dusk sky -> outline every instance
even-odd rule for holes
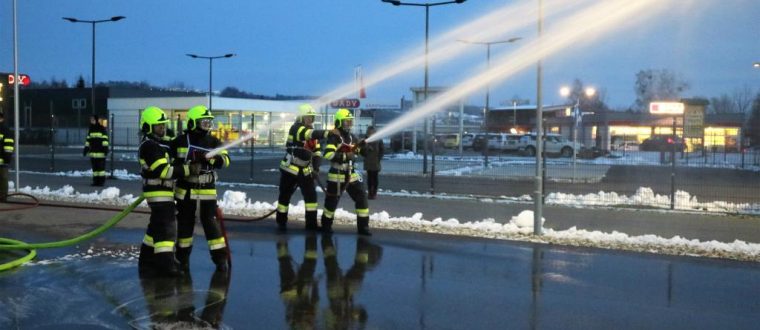
[[[91,25],[64,21],[62,16],[90,20],[122,15],[126,20],[97,24],[96,81],[117,80],[144,81],[163,87],[178,81],[204,92],[208,85],[208,61],[188,58],[185,54],[212,55],[235,53],[236,57],[214,61],[214,90],[232,86],[257,94],[320,95],[354,80],[354,67],[361,65],[366,76],[400,60],[401,55],[420,48],[424,41],[424,7],[398,7],[376,0],[198,1],[24,0],[18,2],[19,38],[19,69],[35,80],[65,79],[72,84],[81,73],[89,85],[91,62]],[[604,91],[607,103],[614,108],[627,108],[635,101],[634,86],[636,72],[643,69],[668,69],[680,76],[692,86],[683,96],[713,97],[745,87],[757,91],[760,87],[760,69],[752,68],[752,63],[760,61],[760,3],[756,0],[677,0],[695,4],[628,26],[544,59],[544,99],[547,104],[560,103],[559,88],[577,78]],[[469,0],[465,3],[433,7],[430,11],[430,41],[446,32],[504,6],[537,4],[538,0]],[[452,86],[485,66],[485,46],[469,45],[471,49],[450,62],[430,64],[430,86]],[[403,96],[411,98],[410,87],[423,86],[423,69],[417,68],[367,88],[368,97],[394,104]],[[535,101],[536,78],[535,65],[492,86],[491,105],[497,105],[518,96]],[[2,1],[0,7],[0,72],[11,72],[13,68],[12,45],[12,1]],[[516,50],[537,37],[535,22],[522,29],[505,32],[502,38],[523,37],[517,43],[492,46],[492,59]],[[484,92],[469,96],[468,104],[483,105]],[[549,29],[553,20],[572,15],[570,11],[544,21]],[[596,0],[578,1],[578,11]],[[442,42],[456,42],[469,36],[463,35]],[[548,12],[556,0],[545,0]]]

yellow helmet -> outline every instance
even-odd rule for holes
[[[307,103],[300,105],[298,109],[299,117],[310,116],[314,116],[318,115],[314,108],[310,104]]]
[[[199,123],[198,120],[203,119],[214,119],[214,117],[211,113],[206,106],[201,105],[197,105],[190,108],[187,113],[187,122],[188,120],[187,126],[189,130],[193,130],[197,128]]]
[[[354,119],[354,117],[351,111],[345,108],[341,108],[336,111],[336,112],[334,116],[335,123],[335,127],[343,127],[343,121],[347,119]]]
[[[145,134],[149,134],[153,132],[153,126],[159,124],[164,124],[169,122],[169,120],[166,116],[163,110],[155,106],[149,106],[144,109],[141,114],[140,119],[140,125],[141,129]]]

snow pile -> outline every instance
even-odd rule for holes
[[[120,189],[113,187],[109,187],[104,189],[99,192],[97,191],[90,193],[80,193],[75,191],[73,187],[69,185],[65,185],[64,187],[54,190],[48,187],[40,188],[39,187],[33,188],[27,186],[19,189],[20,192],[31,195],[41,199],[55,201],[103,205],[126,206],[134,202],[137,198],[130,194],[120,196]]]
[[[249,217],[260,217],[270,212],[276,208],[277,205],[258,201],[252,203],[244,192],[226,190],[223,195],[222,200],[218,201],[218,206],[223,210],[225,214],[231,214]]]
[[[601,191],[596,194],[577,195],[561,193],[550,193],[546,198],[546,203],[550,204],[574,206],[619,206],[623,205],[632,206],[641,206],[663,208],[670,208],[670,197],[666,195],[656,195],[650,187],[639,187],[635,194],[631,196],[619,195],[614,192],[607,192]],[[678,210],[704,211],[748,214],[760,214],[760,204],[754,203],[732,203],[720,201],[710,202],[699,202],[695,196],[691,196],[688,192],[678,190],[675,194],[675,200],[674,207]]]
[[[738,259],[743,260],[760,261],[760,244],[748,243],[738,240],[729,243],[713,241],[705,242],[690,240],[681,237],[665,238],[654,235],[631,236],[618,232],[606,233],[598,231],[579,230],[574,227],[567,230],[544,229],[544,236],[532,236],[533,212],[528,209],[502,223],[491,218],[479,221],[460,223],[456,218],[426,220],[421,212],[408,217],[393,217],[384,211],[370,215],[371,227],[432,233],[556,244],[630,250],[642,252]],[[43,199],[79,203],[100,204],[123,206],[130,204],[135,198],[131,195],[120,196],[118,188],[107,188],[99,192],[85,194],[77,192],[69,185],[53,191],[49,187],[32,189],[28,187],[21,189],[24,193],[30,194]],[[251,202],[244,192],[232,191],[225,191],[219,204],[226,214],[242,216],[260,216],[269,212],[275,208],[273,204],[262,202]],[[586,199],[593,202],[603,196],[610,198],[616,197],[621,202],[640,205],[654,201],[661,201],[662,197],[652,193],[651,189],[642,188],[633,197],[619,196],[611,192],[609,196],[592,194],[576,200],[580,204]],[[335,223],[355,226],[356,220],[355,214],[339,208],[335,213]],[[302,221],[305,208],[302,200],[298,205],[290,207],[289,215],[292,219]],[[681,207],[698,202],[684,193],[677,198]],[[563,195],[563,198],[570,200],[572,195]],[[89,253],[79,257],[88,258]]]

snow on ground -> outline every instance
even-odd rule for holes
[[[760,244],[749,243],[742,241],[727,242],[688,240],[678,236],[666,238],[653,235],[631,236],[618,232],[606,233],[598,231],[579,230],[574,227],[567,230],[544,229],[544,236],[533,236],[533,211],[525,210],[516,216],[498,221],[492,218],[484,219],[480,221],[462,223],[456,219],[425,219],[422,213],[417,213],[410,217],[393,217],[385,211],[374,213],[370,216],[373,227],[421,232],[479,237],[530,242],[629,250],[641,252],[686,255],[756,261],[760,261]],[[77,192],[69,185],[59,189],[23,187],[21,191],[35,196],[41,199],[70,202],[120,206],[126,206],[136,198],[131,195],[119,196],[119,188],[106,188],[99,192],[87,194]],[[224,192],[219,204],[226,214],[241,216],[260,216],[274,210],[274,204],[249,200],[244,192],[228,190]],[[355,215],[343,209],[338,209],[335,214],[336,223],[353,226],[355,222]],[[290,215],[293,220],[304,221],[300,216],[305,209],[302,201],[291,207]],[[645,197],[658,198],[643,188],[633,197],[623,197],[633,201],[641,201]],[[682,201],[688,200],[686,196],[681,196]],[[591,200],[595,198],[586,196]]]

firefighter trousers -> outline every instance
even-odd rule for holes
[[[199,216],[209,248],[212,261],[218,266],[227,263],[228,256],[226,242],[219,223],[216,218],[216,211],[217,207],[216,200],[194,200],[187,197],[181,200],[177,200],[177,210],[178,240],[176,256],[179,261],[186,270],[189,266],[189,259],[193,246],[193,236],[196,219],[195,216],[199,203],[200,205]]]
[[[160,271],[172,272],[176,270],[176,263],[174,249],[177,236],[177,228],[175,214],[175,206],[174,202],[154,202],[148,204],[151,210],[148,227],[141,246],[138,264],[141,267],[150,267]]]
[[[279,186],[279,193],[276,218],[278,226],[285,227],[288,217],[288,210],[291,198],[297,188],[300,188],[303,197],[305,208],[305,220],[307,229],[316,229],[317,225],[317,207],[318,209],[316,189],[314,180],[312,176],[303,174],[303,169],[302,167],[297,175],[281,170],[281,174]]]
[[[100,186],[104,185],[106,178],[106,158],[98,158],[90,157],[91,162],[92,170],[93,185]]]
[[[369,235],[368,229],[369,217],[369,212],[367,195],[362,181],[346,182],[340,182],[328,181],[323,213],[321,221],[323,227],[323,231],[330,233],[335,211],[339,203],[342,193],[341,189],[345,186],[345,190],[354,202],[357,219],[357,229],[360,234]]]

